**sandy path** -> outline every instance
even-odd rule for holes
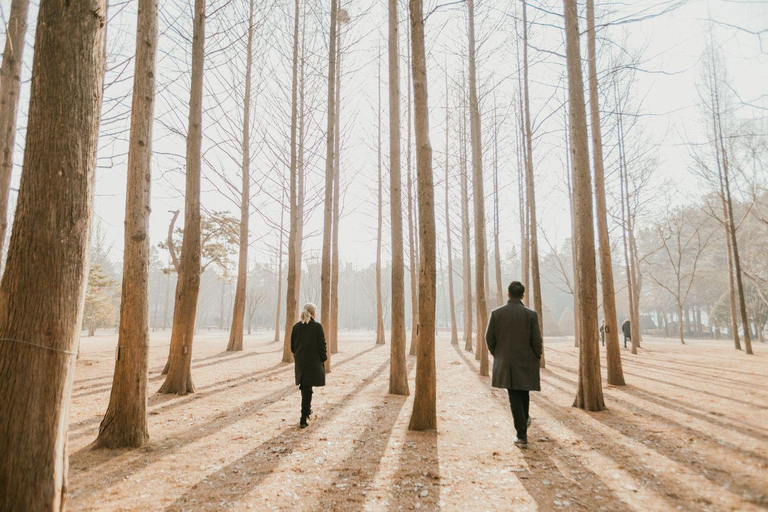
[[[532,396],[531,448],[521,451],[512,446],[513,428],[505,392],[489,388],[489,379],[478,377],[475,357],[438,339],[438,432],[416,433],[406,431],[413,399],[387,395],[389,346],[375,347],[372,332],[343,333],[327,386],[316,391],[313,407],[316,414],[308,430],[297,429],[300,396],[293,382],[293,366],[279,363],[281,348],[267,333],[247,337],[243,353],[225,353],[226,334],[203,331],[195,340],[193,373],[198,393],[184,397],[152,395],[149,402],[151,443],[139,450],[89,450],[109,398],[115,335],[83,338],[83,356],[78,365],[70,414],[70,507],[74,510],[438,510],[754,510],[768,507],[768,348],[759,344],[752,358],[732,350],[726,342],[695,341],[683,348],[671,340],[649,339],[638,357],[622,351],[628,387],[606,389],[607,412],[589,413],[572,409],[578,353],[568,338],[546,339],[548,369],[542,373],[543,393]],[[158,374],[167,354],[169,333],[153,332],[150,389],[157,389],[162,381]],[[408,358],[412,389],[415,358]]]

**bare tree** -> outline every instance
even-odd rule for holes
[[[404,258],[402,216],[402,202],[400,152],[401,127],[400,122],[400,84],[398,38],[398,17],[397,0],[388,0],[388,62],[389,94],[389,111],[390,189],[391,237],[392,262],[391,277],[392,312],[389,393],[408,396],[409,390],[407,376],[405,315],[404,270]]]
[[[450,211],[449,188],[450,179],[449,176],[449,152],[450,136],[449,138],[450,116],[448,81],[447,68],[446,66],[445,85],[445,99],[446,103],[445,122],[445,214],[447,245],[448,273],[448,288],[451,329],[451,345],[458,345],[458,339],[455,306],[453,275],[452,234],[451,236]]]
[[[419,229],[421,242],[419,286],[419,332],[414,403],[408,430],[428,430],[437,428],[436,403],[435,324],[436,300],[436,245],[434,203],[434,187],[432,171],[432,152],[429,136],[427,83],[422,0],[410,0],[409,6],[411,23],[412,69],[414,94],[415,128],[417,155],[417,170],[419,214]]]
[[[466,111],[465,98],[462,89],[462,100],[460,132],[460,156],[461,188],[462,232],[462,261],[463,301],[464,305],[463,332],[466,351],[472,351],[473,312],[470,243],[469,188],[468,178],[466,140],[467,133],[466,126]]]
[[[0,424],[0,510],[64,510],[67,496],[67,415],[79,338],[88,269],[96,157],[105,66],[106,1],[70,2],[52,0],[40,3],[36,33],[26,145],[14,227],[10,241],[6,269],[0,284],[0,403],[3,419]]]
[[[625,385],[622,367],[618,333],[613,276],[613,268],[607,218],[604,169],[596,58],[596,43],[594,5],[594,0],[587,0],[587,19],[588,61],[591,129],[595,179],[595,194],[600,260],[600,270],[604,319],[604,332],[606,347],[607,381],[611,385]]]
[[[599,356],[596,262],[594,240],[591,179],[589,164],[586,112],[579,42],[577,0],[564,0],[567,63],[573,183],[574,213],[577,237],[574,241],[576,248],[575,276],[581,296],[578,302],[578,313],[580,334],[578,386],[574,406],[591,411],[605,410],[601,380]]]
[[[188,130],[186,148],[185,222],[179,268],[167,378],[158,393],[175,393],[181,395],[196,391],[191,376],[192,346],[194,335],[201,270],[201,228],[200,195],[202,129],[202,109],[205,27],[205,0],[195,0],[194,10],[192,52],[192,68]]]
[[[377,243],[376,266],[376,344],[385,344],[385,338],[384,319],[382,293],[382,232],[383,210],[383,191],[382,168],[382,148],[381,115],[382,104],[381,95],[381,53],[379,48],[377,82],[378,103],[377,104],[377,220]]]
[[[100,426],[95,446],[109,448],[142,446],[149,438],[146,412],[149,348],[148,311],[150,248],[149,230],[152,139],[155,87],[155,67],[157,48],[157,0],[141,0],[138,11],[135,68],[129,147],[122,294],[117,354],[109,405]]]
[[[243,351],[243,336],[247,285],[250,200],[250,130],[251,86],[253,37],[254,33],[254,0],[250,0],[247,36],[245,87],[243,99],[242,159],[241,175],[242,180],[240,206],[239,244],[238,271],[229,341],[227,347],[227,351]]]

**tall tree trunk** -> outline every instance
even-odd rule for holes
[[[339,15],[337,22],[336,71],[335,103],[336,109],[335,117],[334,158],[334,174],[333,185],[334,189],[333,210],[332,249],[331,295],[330,349],[333,354],[338,353],[338,309],[339,261],[339,246],[338,242],[340,213],[340,97],[341,75],[341,20]]]
[[[587,24],[590,113],[594,166],[596,211],[599,242],[600,270],[604,319],[604,332],[606,347],[607,380],[609,385],[625,385],[619,344],[612,262],[607,216],[603,154],[596,59],[596,41],[594,7],[594,0],[587,0]]]
[[[414,200],[412,190],[413,186],[411,145],[412,133],[412,89],[411,74],[407,72],[407,113],[406,117],[407,123],[406,151],[408,218],[410,273],[411,293],[411,341],[409,355],[416,355],[418,338],[418,322],[419,300],[417,278],[419,273],[418,266],[418,260],[419,256],[417,251],[414,230]],[[412,68],[411,48],[412,42],[410,26],[407,33],[407,65]]]
[[[432,151],[429,136],[427,84],[422,0],[410,0],[410,15],[412,34],[411,42],[413,59],[412,66],[414,95],[419,217],[419,237],[421,241],[419,287],[419,331],[414,403],[408,430],[428,430],[437,428],[436,405],[435,323],[436,303],[436,243],[434,205],[434,188],[432,170]]]
[[[498,125],[496,111],[496,105],[494,99],[494,155],[493,178],[494,183],[493,187],[494,207],[494,247],[496,292],[495,303],[495,307],[500,307],[503,303],[503,293],[501,269],[501,261],[499,240],[500,230],[499,199],[498,176]]]
[[[742,324],[745,349],[745,353],[751,355],[753,354],[745,297],[736,232],[730,188],[729,167],[727,154],[724,144],[721,125],[719,126],[720,148],[722,153],[723,163],[723,173],[726,197],[726,202],[728,209],[728,219],[730,230],[731,245],[733,253],[733,259],[739,302]],[[718,119],[718,125],[720,125],[720,119]]]
[[[527,203],[528,178],[527,169],[528,155],[527,157],[526,137],[523,104],[523,95],[521,89],[520,100],[520,155],[521,161],[519,177],[518,181],[519,185],[519,197],[521,232],[521,279],[525,290],[530,290],[530,209]],[[522,300],[526,305],[530,305],[527,294]]]
[[[466,145],[466,110],[464,106],[464,100],[462,100],[462,120],[460,126],[460,148],[461,194],[462,228],[462,253],[463,273],[462,277],[464,294],[464,308],[463,331],[466,351],[472,351],[473,325],[473,310],[471,264],[470,247],[471,243],[469,205],[469,194]]]
[[[572,288],[573,301],[574,335],[574,347],[580,347],[579,331],[578,302],[580,297],[580,293],[577,280],[575,278],[575,263],[577,258],[575,241],[577,237],[574,212],[574,202],[573,189],[571,181],[573,172],[571,158],[569,115],[566,102],[565,129],[566,167],[566,177],[569,199],[569,204],[571,219],[571,236],[572,262],[574,282]]]
[[[10,196],[10,186],[13,169],[13,157],[15,146],[16,124],[20,96],[21,70],[29,6],[29,0],[12,0],[6,29],[6,38],[0,70],[0,256],[2,255],[8,227],[8,208]]]
[[[576,277],[581,295],[579,302],[580,347],[578,385],[574,406],[591,411],[597,411],[605,409],[600,372],[596,264],[592,207],[592,194],[588,146],[586,112],[580,52],[577,4],[577,0],[564,0],[570,124],[575,216],[576,231],[579,236],[575,242],[577,246]]]
[[[446,74],[445,86],[446,106],[445,135],[445,214],[447,245],[448,271],[448,288],[451,330],[451,345],[458,345],[457,323],[456,318],[453,273],[452,239],[450,219],[449,178],[449,148],[450,141],[449,137],[450,115],[447,72]]]
[[[546,335],[544,328],[539,265],[537,234],[537,224],[535,200],[535,192],[533,168],[532,137],[532,130],[530,112],[528,68],[529,68],[528,49],[527,10],[527,1],[523,0],[523,22],[524,90],[526,149],[526,168],[527,176],[526,183],[528,212],[529,218],[530,258],[533,302],[534,308],[538,315],[539,324],[542,335]],[[541,368],[545,368],[545,355],[543,351],[540,361]]]
[[[321,267],[321,323],[325,329],[329,329],[331,316],[331,261],[333,197],[335,118],[336,111],[335,102],[336,68],[336,48],[337,40],[336,33],[338,25],[338,0],[331,0],[329,47],[327,130],[326,143],[326,164],[323,236]],[[326,372],[331,372],[330,346],[325,364]]]
[[[383,189],[382,166],[382,148],[381,115],[382,102],[381,95],[381,68],[380,47],[379,49],[377,84],[378,99],[377,108],[377,214],[377,245],[376,268],[376,344],[385,344],[385,336],[382,291],[382,251]]]
[[[135,66],[129,147],[124,245],[124,258],[118,346],[110,400],[94,446],[111,448],[140,447],[149,439],[146,414],[149,347],[148,314],[150,241],[149,235],[152,134],[155,88],[155,67],[157,48],[157,0],[141,0],[138,11]]]
[[[295,0],[294,7],[293,55],[292,76],[292,94],[290,140],[290,211],[289,216],[290,220],[288,250],[288,265],[286,295],[286,313],[282,362],[288,363],[293,362],[293,355],[290,348],[290,338],[293,324],[298,319],[299,299],[300,260],[297,254],[298,230],[300,219],[298,214],[297,181],[297,136],[298,114],[298,85],[300,5],[299,0]]]
[[[398,38],[398,21],[397,0],[388,0],[388,63],[389,121],[390,135],[389,140],[390,162],[390,201],[392,260],[391,277],[391,299],[392,307],[389,394],[408,395],[409,391],[407,376],[406,344],[404,277],[404,254],[403,241],[400,148],[401,129],[400,122],[400,84]]]
[[[720,194],[723,212],[723,225],[725,229],[726,250],[729,278],[729,300],[731,319],[731,329],[733,333],[734,346],[736,350],[741,350],[740,338],[738,332],[738,316],[736,308],[736,295],[734,278],[733,259],[733,255],[730,232],[730,223],[728,219],[728,211],[725,194],[720,158],[718,153],[716,158],[719,176]]]
[[[681,344],[685,345],[684,334],[685,336],[685,329],[684,325],[685,314],[683,308],[682,303],[678,302],[677,306],[679,318],[678,325],[679,336],[681,341]]]
[[[226,351],[243,351],[243,337],[247,283],[248,261],[250,187],[250,114],[251,86],[253,34],[254,0],[250,0],[247,41],[246,69],[243,114],[242,172],[241,210],[239,241],[238,272],[229,341]]]
[[[473,183],[475,238],[475,273],[476,297],[478,317],[477,334],[478,349],[480,356],[480,375],[485,376],[489,374],[488,349],[486,344],[482,342],[488,316],[486,289],[486,275],[487,255],[486,248],[484,191],[482,161],[481,122],[479,104],[477,93],[476,60],[474,17],[474,0],[468,0],[469,69],[470,134],[472,153]]]
[[[185,222],[179,267],[168,371],[166,379],[158,392],[167,394],[174,393],[181,395],[196,391],[191,376],[192,347],[195,327],[201,271],[201,230],[200,197],[202,130],[202,105],[205,31],[205,0],[195,0],[193,25],[192,62],[189,119],[186,149]]]
[[[281,200],[280,233],[277,252],[278,261],[277,266],[278,271],[275,322],[274,342],[280,342],[280,324],[281,310],[282,292],[283,270],[283,252],[284,222],[284,218],[285,210],[283,202]],[[290,332],[287,328],[285,332]],[[280,197],[284,199],[284,195]]]
[[[64,510],[66,503],[68,459],[67,450],[68,411],[81,323],[88,272],[96,154],[105,65],[106,1],[72,2],[50,0],[40,3],[35,40],[26,147],[14,226],[10,241],[6,269],[0,284],[0,447],[0,510]]]
[[[169,269],[165,274],[166,277],[165,296],[164,312],[162,330],[166,330],[169,310],[169,298],[171,274]]]

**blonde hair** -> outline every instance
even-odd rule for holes
[[[309,322],[310,319],[315,316],[316,310],[316,306],[312,303],[306,303],[304,306],[300,316],[301,322],[305,324]]]

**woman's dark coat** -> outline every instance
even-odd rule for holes
[[[295,358],[295,373],[296,385],[319,386],[325,386],[325,372],[324,363],[327,359],[326,344],[323,328],[320,323],[311,318],[308,323],[297,322],[293,327],[291,335],[291,350]]]
[[[490,352],[494,357],[492,379],[492,386],[497,388],[540,391],[539,362],[542,354],[543,344],[536,312],[525,307],[520,300],[512,299],[507,304],[492,311],[486,335],[486,342]]]

